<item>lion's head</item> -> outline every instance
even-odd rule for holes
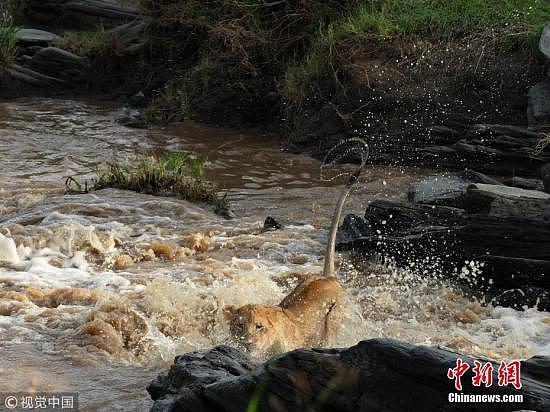
[[[231,306],[226,306],[223,310],[229,321],[231,334],[248,350],[254,353],[269,354],[280,352],[286,348],[289,335],[294,335],[294,327],[284,314],[280,307],[271,307],[253,304],[249,304],[238,308]]]

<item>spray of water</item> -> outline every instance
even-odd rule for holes
[[[330,149],[327,153],[321,165],[321,180],[326,181],[333,181],[343,176],[350,176],[358,170],[361,170],[366,164],[369,157],[369,146],[362,138],[354,137],[355,138],[344,139]],[[349,167],[351,163],[359,163],[359,166],[354,165],[353,170]]]

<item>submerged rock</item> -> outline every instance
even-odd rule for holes
[[[371,339],[346,349],[302,349],[282,354],[256,366],[245,354],[226,346],[218,346],[212,349],[194,352],[177,357],[169,371],[162,373],[146,388],[155,402],[150,411],[160,412],[169,411],[239,412],[253,410],[258,412],[309,411],[369,412],[374,411],[400,412],[410,410],[430,412],[459,411],[485,411],[550,410],[550,388],[547,377],[550,373],[550,360],[546,357],[535,357],[521,363],[521,377],[522,389],[497,385],[499,364],[493,362],[493,386],[473,386],[471,370],[462,379],[463,391],[455,390],[453,380],[447,377],[448,371],[456,366],[457,358],[473,366],[474,359],[441,349],[413,345],[389,339]],[[498,395],[522,394],[523,403],[449,403],[449,394],[457,392],[465,394]]]
[[[280,230],[284,226],[278,221],[274,218],[270,216],[267,216],[264,222],[263,226],[263,230],[266,231]]]

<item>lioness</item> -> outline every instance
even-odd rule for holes
[[[323,274],[322,276],[312,276],[301,283],[276,306],[267,306],[256,304],[250,304],[237,308],[230,306],[224,307],[224,312],[229,317],[231,334],[241,341],[247,349],[257,354],[273,354],[279,352],[292,350],[301,347],[318,347],[326,344],[328,336],[337,332],[342,319],[343,310],[342,303],[343,291],[334,274],[334,263],[336,235],[344,203],[358,177],[361,170],[361,165],[351,177],[340,195],[332,221],[327,244]]]

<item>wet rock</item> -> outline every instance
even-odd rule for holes
[[[125,107],[122,110],[122,114],[116,119],[117,123],[123,126],[134,128],[142,128],[146,126],[148,122],[144,118],[140,110],[135,108]]]
[[[345,216],[345,217],[341,225],[338,230],[336,240],[337,248],[344,249],[346,245],[353,241],[355,239],[364,237],[372,235],[372,231],[370,227],[363,218],[353,214],[349,214]]]
[[[49,76],[54,76],[61,79],[70,84],[78,84],[82,79],[82,73],[86,66],[86,59],[74,54],[56,47],[47,47],[36,52],[29,63],[30,68],[33,70]]]
[[[22,43],[26,46],[47,46],[61,38],[58,35],[44,30],[24,28],[17,31],[16,36],[18,42]]]
[[[523,178],[516,176],[511,178],[504,181],[506,185],[520,188],[530,190],[535,190],[540,191],[544,190],[543,182],[539,179],[533,179]]]
[[[139,17],[139,10],[135,7],[131,6],[128,2],[111,0],[23,0],[21,8],[26,18],[41,25],[51,28],[64,28],[82,30],[94,30],[98,25],[102,25],[108,28],[132,21]]]
[[[149,25],[149,21],[144,19],[140,19],[129,23],[115,27],[108,31],[116,35],[123,54],[134,55],[138,54],[145,46],[148,41],[148,37],[144,34]]]
[[[456,366],[457,357],[472,365],[474,359],[445,350],[408,344],[389,339],[371,339],[346,349],[302,349],[282,354],[262,364],[256,365],[243,353],[225,346],[221,346],[176,357],[170,370],[159,375],[147,389],[155,401],[151,411],[198,411],[241,412],[249,409],[252,404],[257,412],[284,411],[338,411],[342,412],[403,411],[412,409],[427,412],[460,410],[487,411],[547,410],[550,406],[550,388],[545,380],[550,372],[550,363],[547,357],[536,357],[522,362],[522,388],[518,390],[510,386],[472,386],[471,375],[462,380],[464,394],[523,394],[523,404],[470,403],[461,405],[459,409],[448,400],[450,392],[455,392],[453,381],[447,378],[447,371]],[[494,382],[498,381],[497,372],[500,364],[493,364]]]
[[[466,181],[473,183],[481,183],[498,185],[502,183],[497,180],[490,177],[486,175],[476,171],[468,169],[466,169],[457,175],[458,177]]]
[[[541,177],[543,182],[544,190],[548,193],[550,193],[550,163],[548,163],[541,168]]]
[[[550,79],[547,79],[530,88],[528,94],[528,105],[527,114],[529,127],[536,129],[550,125]]]
[[[206,385],[244,375],[252,371],[255,365],[246,355],[228,346],[218,346],[212,349],[193,352],[176,357],[173,364],[168,372],[164,372],[157,376],[146,389],[155,402],[150,411],[169,411],[173,410],[208,411],[212,410],[207,400],[203,399],[201,392]]]
[[[414,203],[433,204],[451,206],[461,203],[461,200],[469,183],[462,179],[457,177],[437,176],[430,176],[418,182],[414,183],[409,187],[408,194],[408,200]]]
[[[278,230],[282,228],[284,226],[279,222],[274,218],[270,216],[269,216],[264,220],[263,230],[266,231]]]
[[[550,221],[550,194],[535,190],[528,190],[519,188],[497,185],[476,184],[469,186],[464,198],[463,206],[468,213],[475,214],[483,213],[492,216],[506,218],[515,218],[546,221]]]
[[[435,129],[432,135],[432,143],[417,149],[419,152],[417,157],[424,164],[439,168],[443,164],[448,169],[462,169],[466,167],[487,173],[503,175],[513,175],[525,177],[533,177],[538,175],[539,168],[545,163],[550,162],[550,147],[537,154],[533,154],[533,149],[540,140],[540,136],[537,132],[516,126],[492,124],[478,124],[469,126],[460,126],[461,133],[457,134],[445,132],[443,128]],[[536,107],[544,107],[545,103],[543,99]]]
[[[483,293],[488,300],[510,289],[542,288],[547,293],[549,289],[550,257],[550,194],[539,191],[529,190],[501,185],[478,184],[468,184],[462,195],[453,198],[453,207],[444,205],[449,199],[448,191],[440,191],[441,198],[431,198],[428,203],[418,203],[383,200],[376,200],[370,204],[365,213],[365,219],[376,234],[369,236],[358,236],[345,244],[344,249],[353,250],[368,256],[381,254],[394,259],[397,264],[404,265],[439,257],[447,274],[454,273],[453,269],[461,267],[466,260],[483,263],[481,276],[464,278],[457,276],[449,279]],[[514,302],[514,306],[534,305],[534,293],[512,294],[518,300]],[[550,309],[550,301],[546,298],[542,299],[537,308],[544,310]],[[502,299],[503,303],[510,304],[510,299]]]
[[[42,88],[62,88],[66,86],[66,82],[62,79],[52,76],[45,75],[25,67],[15,64],[10,64],[6,69],[7,74],[14,79],[21,81],[30,85],[35,86]]]
[[[539,49],[546,58],[546,59],[550,60],[550,23],[546,24],[541,35],[539,42]]]
[[[128,99],[128,104],[130,107],[137,108],[142,108],[146,107],[149,102],[149,101],[143,92],[144,91],[139,91],[139,92],[135,94]]]
[[[517,310],[521,310],[525,307],[535,307],[550,308],[550,292],[542,288],[524,287],[522,288],[511,289],[503,292],[491,299],[491,303],[496,306],[512,307]]]

